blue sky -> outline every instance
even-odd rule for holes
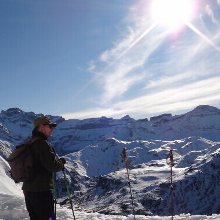
[[[164,113],[179,114],[190,110],[198,105],[205,104],[212,105],[220,108],[220,4],[220,0],[191,0],[194,4],[191,19],[178,24],[175,28],[165,24],[155,18],[151,0],[28,0],[0,0],[0,41],[1,45],[0,56],[0,89],[1,109],[5,110],[11,107],[18,107],[25,111],[63,116],[67,118],[87,118],[104,116],[118,118],[128,114],[134,118],[144,118]],[[167,5],[163,6],[164,10],[160,11],[160,15],[167,11],[169,15],[176,11],[171,0],[167,0]]]

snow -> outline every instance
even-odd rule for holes
[[[58,151],[67,159],[68,179],[74,181],[73,185],[78,187],[79,196],[84,193],[91,192],[88,197],[81,204],[77,203],[77,196],[73,198],[76,220],[135,220],[129,207],[130,199],[125,168],[121,158],[122,147],[126,146],[127,156],[131,167],[129,171],[132,190],[134,195],[135,207],[143,215],[136,215],[136,220],[170,220],[172,216],[157,216],[155,210],[160,209],[163,215],[169,215],[166,200],[169,196],[170,167],[166,163],[167,154],[172,146],[175,160],[175,167],[173,167],[175,190],[176,195],[175,206],[178,215],[174,216],[175,220],[186,219],[192,220],[215,219],[220,220],[220,216],[212,213],[219,213],[220,173],[220,141],[219,137],[220,121],[220,110],[210,106],[200,106],[190,112],[177,116],[165,114],[147,120],[135,120],[127,116],[121,119],[115,119],[103,117],[94,119],[76,120],[66,120],[57,116],[52,117],[58,124],[51,141]],[[37,115],[33,113],[26,113],[18,109],[10,109],[0,114],[0,220],[16,220],[29,219],[20,185],[13,182],[8,171],[9,165],[5,159],[11,151],[14,145],[22,141],[30,134],[32,127],[32,121]],[[62,206],[57,205],[57,220],[73,220],[72,212],[66,204]],[[165,202],[151,210],[147,205],[161,197]],[[154,216],[143,216],[148,209]],[[122,212],[122,204],[128,205],[128,209]],[[58,176],[62,178],[62,173],[58,173]],[[203,213],[207,215],[198,215]]]
[[[29,219],[27,211],[25,205],[23,194],[20,185],[14,183],[8,175],[6,171],[9,169],[7,162],[0,156],[0,220],[25,220]],[[88,213],[81,211],[74,211],[76,219],[85,220],[133,220],[135,216],[131,215],[126,216],[116,215],[107,215],[96,213]],[[57,205],[57,220],[72,220],[73,218],[72,210],[64,206]],[[179,220],[187,219],[191,220],[220,219],[220,215],[205,216],[199,215],[192,216],[188,214],[184,215],[174,216],[174,219]],[[150,216],[136,215],[136,220],[170,220],[172,216]],[[147,178],[153,185],[154,178],[150,180],[150,176],[156,177],[155,173],[157,170],[152,168],[151,170],[147,169],[144,171],[150,173]],[[146,178],[146,173],[141,173],[145,170],[137,169],[135,175],[139,174],[142,178]],[[161,176],[163,172],[162,169],[166,174],[167,170],[166,166],[162,168],[157,168],[159,172]],[[118,171],[120,175],[124,175],[122,171]],[[181,169],[175,169],[178,170],[181,172]],[[131,175],[134,175],[132,172]]]
[[[0,195],[0,220],[28,220],[29,218],[27,211],[26,211],[24,199],[23,197],[12,196]],[[96,213],[89,213],[77,211],[74,211],[75,216],[77,220],[86,220],[90,219],[91,220],[134,220],[134,215],[124,216],[107,215]],[[192,216],[188,214],[184,215],[182,215],[176,216],[175,215],[173,219],[178,220],[198,220],[213,219],[218,220],[220,219],[220,215],[205,216],[199,215]],[[69,209],[65,207],[61,207],[57,204],[57,220],[72,220],[73,218],[72,210]],[[136,215],[136,220],[170,220],[172,216],[148,216]]]
[[[0,156],[0,194],[3,195],[21,195],[22,193],[11,178],[7,175],[9,175],[9,173],[5,173],[9,170],[9,166],[7,162]]]

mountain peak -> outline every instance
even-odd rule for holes
[[[7,115],[8,116],[12,116],[24,113],[21,109],[17,108],[10,108],[6,110],[2,110],[1,113]]]
[[[213,106],[207,105],[201,105],[197,106],[194,110],[215,110],[219,111],[219,109]]]
[[[131,121],[135,120],[128,115],[126,115],[122,117],[121,120],[125,120]]]
[[[205,114],[209,113],[220,114],[220,109],[217,108],[209,105],[200,105],[198,106],[190,112],[188,113],[193,114],[191,113],[195,114],[199,114],[201,113]]]

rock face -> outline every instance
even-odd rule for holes
[[[119,120],[105,117],[80,120],[66,120],[59,116],[50,116],[58,125],[51,140],[59,154],[65,156],[67,163],[67,174],[70,186],[75,193],[74,204],[85,210],[111,214],[132,214],[130,189],[128,183],[130,184],[134,200],[134,207],[136,214],[155,215],[170,215],[173,211],[176,215],[181,213],[202,214],[220,213],[220,204],[219,200],[220,188],[220,110],[214,107],[202,105],[185,114],[173,116],[169,114],[164,114],[146,119],[134,120],[127,115]],[[13,108],[0,112],[0,158],[6,164],[5,160],[15,145],[25,140],[31,133],[33,119],[41,115],[30,112],[25,112],[17,108]],[[65,183],[61,172],[57,176],[57,187],[60,197],[65,196]],[[170,185],[171,171],[168,154],[172,148],[174,161],[173,174],[173,189]],[[129,171],[129,180],[122,157],[122,150],[125,146],[126,148]],[[3,165],[0,170],[6,169],[7,165]]]

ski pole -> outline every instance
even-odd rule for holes
[[[57,196],[58,198],[57,194],[56,179],[56,172],[54,172],[53,175],[53,192],[54,206],[54,217],[56,220],[56,216],[57,212],[56,214],[57,209],[56,211],[57,201]],[[54,153],[56,158],[59,159],[58,155],[56,153],[54,148],[52,148],[52,149]]]
[[[168,155],[167,158],[167,163],[170,167],[170,182],[171,198],[171,220],[173,220],[174,216],[174,192],[173,177],[173,169],[172,169],[174,165],[173,150],[171,147]]]
[[[71,208],[74,219],[75,220],[76,220],[74,211],[73,207],[73,203],[71,198],[71,194],[68,186],[68,182],[65,171],[65,167],[63,164],[63,169],[62,170],[65,182],[67,193]],[[53,148],[53,151],[57,159],[59,159],[59,157]]]
[[[127,157],[126,152],[126,147],[123,147],[122,154],[122,158],[125,164],[126,171],[128,180],[128,184],[130,192],[132,203],[132,208],[133,212],[134,220],[136,220],[135,215],[133,196],[130,181],[131,183],[130,179],[129,170]]]
[[[75,220],[76,220],[74,211],[73,204],[71,197],[70,188],[69,190],[68,182],[65,171],[64,168],[65,170],[65,166],[62,171],[64,176],[65,183],[68,197],[70,204],[72,212],[74,219]]]
[[[56,173],[54,173],[53,179],[53,183],[54,189],[53,190],[54,204],[54,217],[56,220],[56,209],[57,199],[56,186],[56,182],[55,184],[56,178]]]

